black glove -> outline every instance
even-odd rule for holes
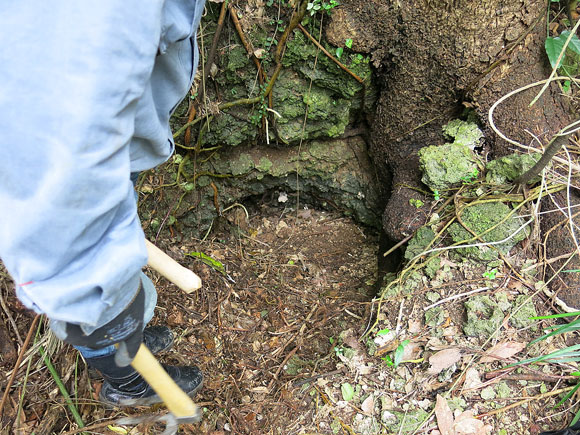
[[[539,435],[576,435],[580,434],[580,422],[578,422],[572,426],[568,428],[556,431],[543,432]]]
[[[120,367],[124,367],[129,365],[135,356],[143,339],[145,296],[140,283],[136,295],[126,308],[117,316],[113,320],[92,332],[90,335],[86,335],[82,330],[79,325],[68,323],[66,325],[66,337],[62,340],[76,346],[82,346],[94,349],[100,349],[117,343],[118,347],[115,357],[115,363]]]

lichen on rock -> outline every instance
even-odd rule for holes
[[[462,181],[473,176],[478,170],[475,156],[466,144],[459,143],[450,143],[439,146],[430,146],[422,148],[418,153],[420,168],[423,173],[422,180],[432,191],[449,189],[462,183]]]
[[[464,209],[461,215],[461,219],[465,226],[478,235],[486,242],[493,243],[495,248],[505,254],[516,244],[525,239],[529,234],[530,230],[528,226],[520,229],[524,221],[515,214],[508,217],[511,210],[509,206],[500,202],[492,202],[473,205]],[[463,247],[456,250],[460,255],[473,259],[488,262],[498,258],[497,251],[489,246]],[[453,223],[448,230],[449,234],[456,243],[474,239],[474,236],[459,223]],[[474,240],[470,243],[480,243],[480,240]]]
[[[522,154],[514,153],[488,162],[486,166],[486,182],[493,184],[507,184],[511,182],[531,168],[540,159],[541,155],[539,154]],[[541,177],[538,176],[529,181],[532,183],[540,182]]]
[[[475,147],[480,145],[484,136],[483,133],[475,123],[456,119],[451,121],[443,127],[443,132],[454,139],[454,143],[464,145],[473,150]]]
[[[427,225],[418,229],[414,235],[408,243],[404,256],[405,259],[409,260],[418,255],[422,253],[430,243],[434,240],[435,236],[435,232],[430,228]]]
[[[504,313],[500,308],[496,302],[486,295],[476,295],[468,299],[464,304],[467,311],[467,321],[463,327],[464,333],[468,336],[477,336],[488,337],[496,331],[501,325],[504,319]]]

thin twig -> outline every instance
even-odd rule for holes
[[[296,25],[316,46],[329,58],[334,62],[342,69],[350,75],[356,80],[364,86],[365,84],[364,79],[363,79],[353,72],[345,65],[338,60],[321,45],[301,24]]]
[[[8,319],[12,326],[18,342],[21,348],[23,346],[23,342],[18,330],[17,326],[12,315],[5,302],[2,291],[0,289],[0,304],[2,307]]]
[[[5,389],[2,399],[0,402],[0,418],[1,416],[11,387],[17,374],[18,370],[31,339],[36,326],[41,316],[37,314],[33,320],[19,354],[12,373],[8,382]]]
[[[483,291],[490,290],[490,287],[482,287],[484,288],[480,288],[463,293],[451,296],[447,298],[443,299],[440,300],[433,304],[426,307],[424,307],[424,311],[426,311],[439,305],[450,301],[453,300],[471,295],[475,293],[481,292]]]
[[[569,391],[576,387],[572,386],[573,387],[569,387],[560,389],[550,392],[527,398],[502,408],[498,409],[485,413],[477,415],[476,418],[481,419],[481,418],[490,416],[505,412],[509,410],[525,404],[530,401],[535,400],[539,400],[564,393]]]
[[[294,347],[287,355],[279,366],[268,386],[268,391],[272,391],[271,390],[274,384],[278,379],[278,376],[286,364],[294,355],[297,351],[299,347]]]

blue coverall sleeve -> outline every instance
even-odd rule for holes
[[[101,0],[97,2],[1,2],[0,7],[0,249],[0,256],[16,284],[18,295],[25,305],[53,319],[86,325],[87,333],[111,319],[125,307],[137,288],[140,270],[147,260],[144,238],[137,215],[130,176],[137,155],[139,171],[167,159],[172,150],[167,122],[171,108],[156,106],[151,80],[160,48],[169,49],[172,26],[167,20],[180,10],[160,0],[137,1],[133,0],[115,1]],[[175,58],[190,72],[179,87],[187,87],[195,61],[192,54],[185,55],[178,46]],[[191,0],[182,15],[200,14],[203,2]],[[174,35],[176,40],[190,36],[199,22],[199,17],[188,21],[183,35]]]

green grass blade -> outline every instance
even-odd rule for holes
[[[553,409],[558,407],[561,405],[571,397],[575,394],[575,393],[580,387],[580,383],[579,383],[562,398],[553,408]]]
[[[220,262],[207,255],[202,252],[191,252],[185,254],[185,255],[200,259],[201,261],[220,273],[225,276],[226,275],[225,266]]]
[[[576,316],[580,316],[580,310],[576,312],[566,313],[562,313],[558,314],[541,316],[530,317],[530,319],[535,320],[552,319],[559,318]]]
[[[580,319],[576,319],[576,320],[564,325],[559,326],[558,328],[542,336],[531,341],[528,345],[529,346],[552,336],[568,332],[572,332],[580,329]]]
[[[80,428],[86,427],[84,423],[65,386],[59,376],[43,346],[39,346],[39,353],[43,358],[44,362],[50,373],[53,379],[57,385],[75,421]],[[87,434],[84,431],[83,434]]]

